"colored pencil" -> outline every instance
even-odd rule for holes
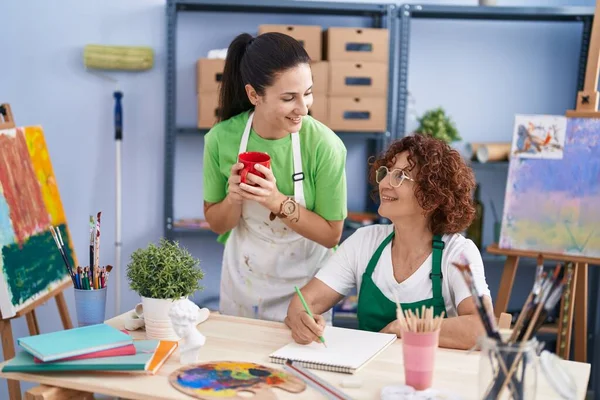
[[[434,316],[434,308],[432,307],[427,308],[423,305],[420,311],[413,312],[412,310],[403,311],[398,311],[398,308],[402,309],[397,301],[397,318],[401,324],[401,328],[406,331],[423,333],[430,332],[434,332],[440,329],[445,315],[445,310],[438,316]]]

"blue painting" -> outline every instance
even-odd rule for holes
[[[555,130],[539,129],[540,132],[551,132],[551,138],[543,140],[551,146],[537,151],[537,156],[524,157],[519,148],[523,149],[522,142],[523,130],[518,127],[529,127],[529,132],[534,133],[536,128],[548,123],[550,116],[531,116],[529,121],[524,121],[520,115],[516,120],[507,183],[499,247],[505,249],[515,249],[600,258],[600,119],[580,118],[566,118],[564,142]],[[543,157],[544,152],[552,155]],[[558,117],[553,121],[561,121]]]

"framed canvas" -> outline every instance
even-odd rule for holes
[[[50,292],[70,279],[66,266],[51,234],[50,227],[53,226],[60,230],[71,265],[77,265],[70,234],[45,140],[42,126],[32,126],[0,130],[0,310],[4,319],[13,316],[38,298]]]
[[[499,247],[506,249],[516,249],[563,254],[596,258],[600,257],[600,119],[580,118],[569,118],[558,116],[516,116],[507,182]]]

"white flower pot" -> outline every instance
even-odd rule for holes
[[[177,301],[185,300],[184,296],[180,300],[148,298],[142,296],[142,302],[136,306],[136,313],[145,320],[146,334],[147,339],[172,340],[180,340],[173,329],[169,315],[169,311],[172,305]]]

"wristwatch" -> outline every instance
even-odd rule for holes
[[[277,217],[283,219],[287,218],[296,223],[299,219],[299,205],[293,198],[289,197],[281,203],[279,213],[275,215],[272,211],[270,215],[270,220],[273,221]]]

